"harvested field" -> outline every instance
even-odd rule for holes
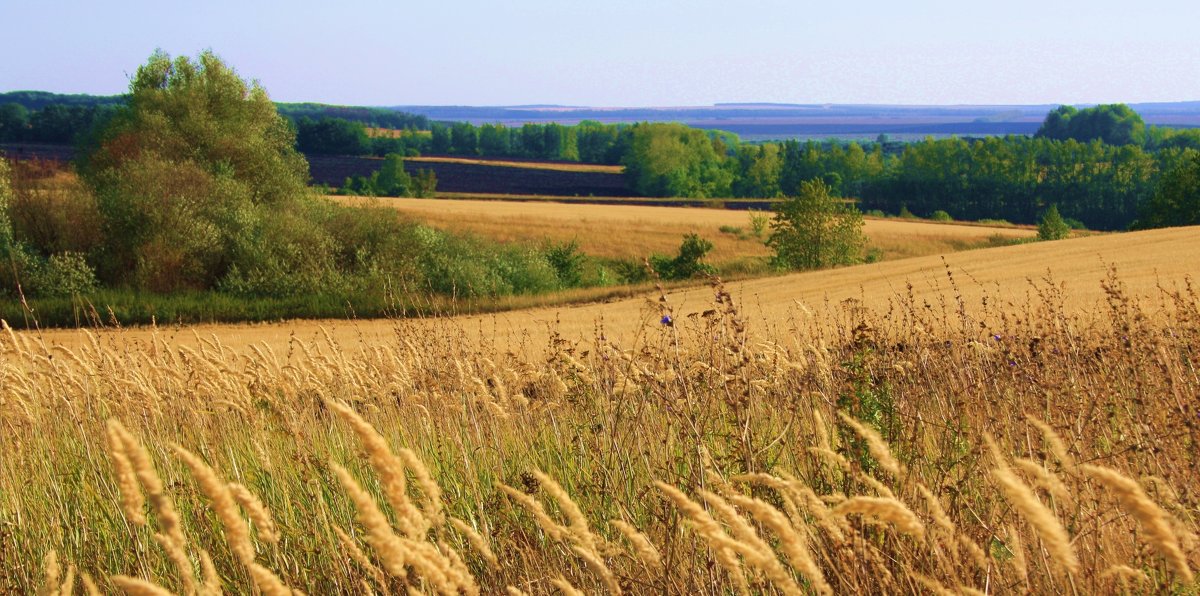
[[[1094,237],[920,259],[674,292],[659,299],[456,320],[251,327],[240,340],[228,327],[182,331],[104,333],[56,348],[54,334],[0,334],[0,593],[72,593],[78,581],[95,593],[351,593],[534,594],[553,593],[665,594],[1194,593],[1200,560],[1200,460],[1196,410],[1200,294],[1182,285],[1200,243],[1200,231],[1186,229]],[[1048,267],[1057,281],[1025,282]]]
[[[891,302],[910,295],[917,304],[928,304],[932,308],[954,310],[956,291],[966,305],[979,306],[985,294],[993,305],[1021,303],[1060,286],[1068,289],[1064,315],[1081,316],[1105,311],[1107,294],[1101,284],[1115,266],[1128,292],[1141,296],[1155,295],[1161,284],[1169,288],[1193,274],[1200,255],[1200,228],[1192,227],[1099,236],[971,251],[729,283],[728,289],[749,320],[770,330],[827,321],[821,312],[827,305],[837,312],[843,303],[874,309],[886,309]],[[449,324],[502,350],[542,349],[553,334],[572,341],[589,339],[596,333],[598,321],[603,321],[605,335],[620,345],[631,345],[661,314],[645,297],[594,304],[533,309],[436,321],[438,325]],[[244,350],[255,344],[269,345],[279,353],[286,353],[291,339],[316,339],[327,333],[339,343],[366,347],[395,335],[398,326],[392,321],[342,321],[330,320],[264,324],[200,325],[185,328],[135,329],[96,332],[105,345],[145,345],[153,337],[187,346],[199,345],[199,338],[214,335],[227,347]],[[713,293],[709,287],[673,290],[667,295],[678,317],[697,314],[709,308]],[[82,331],[52,330],[28,335],[49,345],[78,346],[89,340]],[[957,290],[948,280],[947,273],[955,275]]]
[[[585,253],[603,258],[643,258],[652,254],[675,254],[685,233],[696,233],[715,244],[707,260],[718,265],[748,258],[769,256],[770,251],[761,240],[750,235],[750,212],[740,210],[612,204],[604,205],[566,204],[543,201],[514,202],[465,200],[377,199],[379,204],[393,207],[417,220],[442,229],[472,233],[504,242],[549,240],[560,242],[576,240]],[[885,260],[946,253],[987,245],[996,240],[1034,236],[1032,229],[998,228],[902,220],[867,219],[865,228],[870,244],[881,251]],[[743,236],[719,231],[722,226],[742,228]],[[353,202],[372,199],[344,198],[338,200]]]

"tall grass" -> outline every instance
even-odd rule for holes
[[[237,352],[213,336],[188,349],[159,337],[139,345],[116,344],[93,334],[78,350],[43,345],[36,335],[0,332],[0,592],[63,592],[63,586],[146,593],[264,592],[497,593],[835,593],[1196,591],[1200,525],[1200,425],[1195,404],[1200,391],[1200,297],[1189,288],[1136,298],[1108,279],[1109,312],[1088,316],[1070,314],[1057,287],[1048,285],[1029,303],[928,304],[902,299],[877,312],[848,301],[767,325],[751,325],[719,284],[710,310],[644,330],[632,344],[616,345],[599,329],[590,342],[558,337],[532,358],[468,337],[449,323],[397,319],[393,339],[384,343],[291,342],[285,353],[264,345]],[[647,308],[670,312],[670,301],[647,301]]]

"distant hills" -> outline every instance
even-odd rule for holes
[[[331,106],[323,104],[278,104],[282,112],[291,115],[330,115],[358,120],[389,121],[386,112],[403,112],[423,117],[419,119],[404,118],[398,126],[413,127],[432,121],[495,123],[516,127],[526,123],[550,123],[573,124],[587,119],[606,123],[652,121],[677,121],[699,128],[729,130],[746,140],[831,138],[873,139],[882,134],[898,140],[951,136],[1032,135],[1055,104],[1029,105],[898,105],[876,104],[800,104],[757,102],[738,102],[699,106],[637,107],[598,107],[539,104],[511,106],[448,106],[398,105],[385,107]],[[1200,101],[1128,104],[1150,125],[1173,127],[1200,127]],[[74,106],[107,106],[121,103],[125,96],[64,95],[38,91],[0,92],[0,104],[15,102],[35,111],[51,104]]]
[[[1030,135],[1036,132],[1046,115],[1056,104],[1032,105],[947,105],[787,104],[754,102],[750,103],[722,103],[711,106],[647,107],[497,106],[437,106],[397,105],[394,109],[421,115],[435,121],[467,121],[474,124],[497,123],[513,126],[528,122],[573,124],[583,120],[593,120],[606,123],[648,121],[677,121],[699,128],[728,130],[747,140],[795,138],[873,138],[881,134],[897,138],[918,138],[926,136],[963,136]],[[1200,101],[1130,104],[1148,124],[1172,127],[1200,127]]]

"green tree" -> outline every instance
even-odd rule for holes
[[[1051,205],[1046,211],[1038,224],[1038,238],[1041,240],[1056,240],[1063,239],[1068,237],[1071,229],[1069,225],[1060,215],[1056,205]]]
[[[113,118],[84,157],[81,170],[95,194],[108,239],[99,270],[105,282],[160,291],[211,288],[218,285],[248,292],[288,293],[323,290],[331,279],[334,239],[319,226],[325,208],[309,190],[307,162],[295,151],[295,133],[260,86],[248,84],[209,50],[194,60],[157,51],[133,76],[127,105]]]
[[[374,191],[381,196],[399,197],[412,196],[414,187],[412,179],[405,170],[403,155],[392,153],[387,155],[374,183]]]
[[[473,156],[479,154],[479,137],[477,129],[468,122],[460,122],[453,125],[450,131],[451,141],[450,151],[455,154]]]
[[[1061,106],[1048,114],[1036,136],[1059,140],[1073,139],[1080,142],[1087,142],[1098,140],[1110,145],[1143,144],[1146,140],[1146,128],[1143,119],[1126,104],[1104,104],[1081,110],[1068,106]]]
[[[435,154],[447,154],[451,152],[452,143],[450,130],[446,125],[436,123],[431,126],[431,142],[430,151]]]
[[[1191,158],[1163,175],[1156,191],[1143,208],[1141,216],[1135,224],[1134,228],[1143,229],[1176,226],[1200,225],[1200,153],[1192,152]]]
[[[643,123],[632,127],[631,145],[623,161],[626,167],[625,173],[635,191],[647,196],[691,197],[701,198],[729,196],[734,175],[725,167],[725,155],[717,150],[718,141],[704,132],[681,124]]]
[[[798,194],[783,202],[778,208],[771,224],[772,232],[766,243],[775,251],[774,263],[777,267],[796,270],[814,269],[860,262],[866,242],[863,233],[863,215],[857,208],[834,197],[828,185],[817,179],[801,183]]]
[[[685,235],[680,247],[678,255],[673,258],[657,255],[652,256],[649,261],[656,274],[662,279],[671,280],[683,280],[692,278],[702,274],[711,274],[716,271],[712,266],[700,262],[713,247],[711,242],[694,233]]]
[[[0,104],[0,141],[17,141],[22,139],[26,135],[29,119],[28,110],[20,104],[13,102]]]

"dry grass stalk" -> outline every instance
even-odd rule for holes
[[[467,523],[456,518],[449,518],[450,524],[466,537],[468,541],[480,556],[494,569],[499,569],[499,560],[490,547],[484,537]]]
[[[527,592],[513,586],[506,586],[506,593],[510,596],[529,596]]]
[[[182,525],[173,501],[166,495],[162,481],[157,473],[147,450],[120,422],[114,419],[109,421],[108,426],[109,430],[116,435],[124,448],[123,452],[130,462],[141,485],[149,495],[149,500],[159,524],[160,531],[176,545],[182,548],[187,543],[182,531]]]
[[[798,594],[802,593],[794,578],[785,568],[769,545],[759,536],[753,525],[722,497],[710,491],[700,490],[699,495],[733,531],[735,540],[730,543],[730,547],[740,553],[748,564],[762,571],[775,587],[785,594]]]
[[[909,576],[919,584],[925,588],[928,592],[937,596],[958,596],[958,594],[933,578],[927,576],[916,572],[910,572]]]
[[[1118,564],[1112,566],[1100,573],[1100,579],[1114,581],[1120,584],[1121,592],[1130,592],[1133,584],[1149,583],[1151,581],[1149,576],[1142,571],[1122,564]]]
[[[1024,546],[1019,535],[1015,529],[1011,526],[1006,526],[1006,532],[1008,547],[1013,556],[1011,561],[1021,583],[1028,586],[1029,580],[1028,565]]]
[[[808,451],[827,461],[831,462],[839,469],[848,474],[852,473],[852,468],[847,459],[840,454],[828,449],[817,447],[809,447]]]
[[[993,449],[996,453],[999,466],[991,472],[1005,496],[1021,515],[1037,532],[1045,544],[1053,559],[1065,570],[1073,574],[1080,572],[1080,563],[1071,545],[1069,535],[1051,511],[1038,499],[1031,489],[1020,480],[999,455],[993,444]]]
[[[330,466],[355,505],[359,521],[367,532],[366,540],[374,550],[388,573],[396,577],[403,578],[407,577],[406,565],[407,561],[406,553],[398,537],[374,500],[344,468],[331,461]]]
[[[1167,562],[1172,571],[1189,584],[1194,578],[1186,557],[1181,548],[1179,539],[1171,527],[1170,516],[1150,498],[1136,481],[1113,469],[1094,465],[1085,465],[1081,468],[1090,476],[1111,490],[1122,507],[1137,520],[1148,536],[1148,542]]]
[[[347,533],[337,526],[332,526],[343,548],[352,559],[371,575],[380,586],[384,583],[384,577],[382,571],[368,559],[364,553]]]
[[[292,590],[285,585],[275,574],[255,561],[255,551],[250,535],[248,524],[238,511],[238,501],[230,485],[224,482],[217,473],[198,456],[177,445],[174,450],[191,472],[222,523],[224,536],[232,551],[240,562],[249,572],[257,588],[264,593],[274,596],[291,594]],[[251,495],[254,502],[259,501]],[[273,528],[273,522],[267,525]]]
[[[43,558],[43,586],[39,593],[48,594],[57,594],[60,586],[61,574],[61,569],[58,560],[57,552],[51,548]]]
[[[900,532],[908,534],[918,538],[923,538],[925,534],[924,525],[916,515],[897,499],[881,497],[856,496],[846,500],[833,508],[833,513],[842,516],[853,514],[859,514],[894,525]]]
[[[134,469],[127,455],[123,437],[119,430],[113,426],[116,422],[110,421],[106,429],[109,456],[113,466],[118,487],[122,500],[122,509],[130,521],[140,526],[145,525],[144,500]]]
[[[89,574],[83,573],[81,576],[81,580],[84,587],[84,591],[87,596],[101,596],[101,592],[96,584]]]
[[[566,541],[571,535],[570,530],[559,524],[550,517],[541,502],[526,494],[512,487],[502,484],[497,484],[496,487],[527,510],[534,518],[537,523],[550,538],[557,541]]]
[[[201,566],[201,573],[202,583],[200,591],[202,596],[218,596],[222,594],[221,581],[215,566],[209,553],[205,550],[201,549],[199,553]]]
[[[684,516],[693,523],[698,534],[707,541],[714,552],[717,562],[726,571],[739,594],[750,594],[749,586],[740,562],[737,557],[735,547],[739,544],[726,534],[719,524],[700,504],[693,501],[677,488],[661,481],[655,481],[655,486],[667,495]]]
[[[1071,499],[1071,493],[1065,484],[1058,476],[1048,469],[1035,461],[1023,458],[1016,458],[1013,464],[1033,480],[1033,484],[1047,493],[1060,503],[1069,503]]]
[[[822,571],[815,561],[805,538],[780,511],[764,501],[740,495],[728,495],[729,500],[738,507],[750,512],[755,519],[773,532],[779,540],[779,548],[788,558],[793,568],[807,578],[816,592],[820,594],[832,594],[833,590],[826,580]]]
[[[556,587],[565,596],[585,596],[584,593],[576,588],[564,578],[560,576],[560,577],[549,579],[550,583]]]
[[[620,595],[622,592],[612,572],[599,556],[593,552],[575,545],[572,550],[576,555],[584,561],[589,569],[603,584],[611,595]]]
[[[1074,468],[1075,464],[1074,459],[1070,456],[1069,451],[1065,442],[1059,434],[1047,423],[1031,415],[1026,414],[1026,420],[1039,429],[1043,437],[1043,440],[1051,454],[1053,454],[1063,468],[1069,469]]]
[[[442,509],[441,494],[441,488],[433,479],[425,465],[411,449],[403,448],[397,451],[400,458],[408,469],[413,474],[417,484],[420,488],[423,495],[423,503],[422,512],[426,525],[436,528],[441,527],[444,522],[444,515]]]
[[[533,470],[533,474],[542,488],[557,504],[560,510],[567,519],[569,532],[574,542],[579,546],[593,553],[597,553],[600,540],[590,529],[588,522],[582,511],[569,495],[553,478],[538,470]]]
[[[254,560],[255,554],[246,522],[239,513],[236,499],[227,484],[198,456],[181,447],[176,447],[175,451],[180,460],[188,467],[203,493],[209,500],[215,513],[222,522],[224,535],[231,550],[244,565]]]
[[[378,476],[386,499],[396,513],[397,523],[405,536],[414,539],[423,538],[429,529],[429,523],[419,512],[408,497],[404,466],[402,460],[393,453],[386,440],[364,419],[345,404],[331,400],[326,402],[327,406],[349,424],[359,438],[373,468]]]
[[[661,571],[663,569],[661,554],[645,534],[638,531],[633,525],[621,520],[611,520],[610,524],[614,527],[623,535],[633,548],[633,552],[638,560],[649,569]]]
[[[110,582],[120,589],[128,596],[174,596],[170,591],[158,585],[148,581],[121,575],[110,576]]]
[[[856,420],[844,412],[838,412],[839,417],[849,426],[866,442],[870,453],[875,458],[882,468],[894,477],[898,479],[902,471],[902,466],[893,456],[890,449],[879,433]]]
[[[233,496],[254,525],[257,530],[258,537],[265,542],[271,544],[277,543],[280,537],[270,513],[260,500],[243,485],[236,483],[229,483],[228,488]]]

